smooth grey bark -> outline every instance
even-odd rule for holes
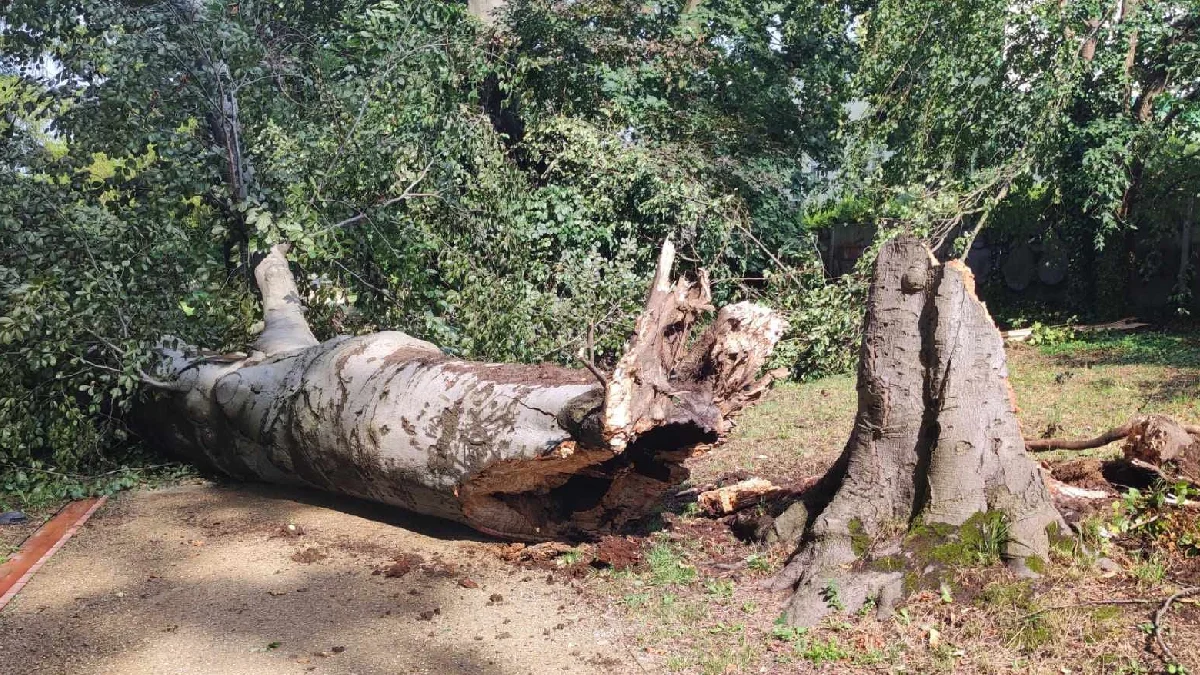
[[[732,415],[758,397],[773,378],[757,374],[786,325],[766,308],[744,302],[723,308],[703,334],[689,343],[691,328],[709,303],[707,283],[670,282],[674,250],[666,243],[646,306],[626,352],[603,387],[590,372],[550,366],[475,363],[445,356],[435,345],[395,331],[317,342],[308,327],[282,246],[276,246],[254,270],[263,296],[265,327],[250,356],[213,361],[178,349],[162,349],[170,387],[141,418],[144,434],[169,450],[238,478],[304,486],[370,499],[461,522],[493,535],[532,540],[606,533],[646,514],[664,491],[687,476],[681,463],[696,446],[716,441],[729,430]]]
[[[843,454],[818,485],[809,506],[813,515],[793,557],[775,581],[780,590],[795,589],[785,613],[794,624],[811,625],[829,611],[826,595],[831,584],[838,588],[839,602],[852,612],[872,597],[888,612],[902,591],[903,570],[871,564],[872,560],[904,554],[904,534],[917,522],[961,526],[976,513],[996,511],[1003,513],[1010,533],[1005,555],[1012,566],[1025,572],[1028,557],[1046,558],[1049,546],[1047,527],[1064,525],[1050,498],[1038,466],[1026,455],[1007,374],[1002,337],[974,292],[974,281],[966,266],[956,261],[940,265],[923,244],[906,236],[887,243],[879,253],[867,306],[858,377],[858,410],[853,430]]]

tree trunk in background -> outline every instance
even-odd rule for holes
[[[817,496],[808,503],[812,516],[797,551],[776,581],[778,589],[795,589],[786,614],[791,623],[810,626],[828,612],[829,588],[837,588],[838,603],[851,612],[873,597],[887,612],[900,596],[906,569],[923,574],[928,562],[905,547],[906,534],[931,524],[960,527],[978,513],[999,512],[1007,523],[1008,539],[1005,557],[1017,571],[1026,571],[1030,558],[1046,559],[1049,544],[1047,528],[1064,524],[1052,504],[1037,464],[1027,457],[1008,380],[1002,338],[983,305],[974,295],[974,280],[965,266],[957,262],[938,264],[924,245],[908,237],[886,243],[877,261],[867,307],[858,380],[858,411],[853,431],[843,454],[814,490]]]
[[[1194,224],[1195,204],[1196,198],[1194,194],[1189,196],[1185,217],[1180,228],[1180,260],[1178,268],[1174,293],[1186,302],[1190,300],[1190,284],[1191,237]]]
[[[189,350],[162,349],[171,390],[142,412],[142,432],[167,450],[241,479],[307,486],[396,505],[420,513],[456,520],[493,535],[533,540],[607,533],[647,514],[662,493],[688,475],[681,463],[695,447],[716,441],[730,429],[732,416],[763,393],[773,376],[756,377],[787,325],[767,309],[746,302],[725,307],[693,343],[688,339],[697,317],[710,308],[707,282],[670,281],[674,252],[669,242],[664,247],[646,306],[627,351],[602,387],[596,382],[604,375],[557,367],[476,363],[448,357],[434,345],[395,331],[318,342],[308,328],[283,247],[277,246],[254,270],[263,295],[265,328],[249,357],[217,360],[190,355]]]

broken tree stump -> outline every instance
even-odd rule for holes
[[[853,612],[871,599],[886,613],[906,591],[906,574],[920,580],[936,565],[920,542],[933,538],[953,539],[973,527],[1003,523],[1003,556],[1016,571],[1027,574],[1048,556],[1050,530],[1066,527],[1054,507],[1039,467],[1026,453],[1007,376],[1003,339],[977,296],[969,269],[957,262],[939,264],[924,245],[909,236],[886,242],[879,253],[867,303],[858,376],[858,410],[853,431],[841,457],[806,498],[807,525],[788,564],[776,579],[776,589],[793,591],[784,613],[792,624],[813,625],[835,605]]]

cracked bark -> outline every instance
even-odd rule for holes
[[[687,476],[681,463],[696,447],[716,441],[730,429],[732,416],[759,396],[773,377],[757,375],[786,325],[767,309],[747,302],[726,306],[700,337],[688,338],[699,316],[710,309],[707,282],[670,281],[674,249],[665,244],[647,304],[624,356],[603,388],[589,372],[548,365],[487,364],[451,358],[429,343],[395,331],[317,342],[309,329],[283,246],[276,246],[254,270],[263,294],[265,327],[250,356],[221,362],[195,357],[190,349],[160,349],[172,391],[162,393],[140,414],[142,435],[165,449],[237,478],[310,487],[396,505],[412,511],[462,522],[489,534],[528,540],[592,536],[615,530],[647,514],[663,492]]]
[[[811,626],[827,613],[827,588],[836,584],[840,603],[851,612],[874,598],[882,611],[889,611],[903,591],[904,570],[872,563],[886,558],[918,563],[906,548],[906,533],[918,524],[937,523],[960,527],[977,513],[1000,512],[1010,531],[1004,557],[1015,570],[1026,574],[1030,557],[1046,559],[1049,544],[1047,527],[1064,526],[1043,482],[1039,467],[1026,455],[1007,374],[1003,340],[982,303],[976,297],[970,271],[959,262],[939,264],[922,243],[904,236],[886,244],[879,254],[868,301],[858,378],[858,410],[853,431],[842,456],[814,489],[807,505],[811,518],[790,561],[774,582],[778,590],[794,590],[785,612],[790,622]]]

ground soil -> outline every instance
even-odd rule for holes
[[[34,578],[0,616],[0,673],[226,674],[345,673],[585,673],[638,671],[620,626],[602,600],[585,599],[570,579],[551,580],[502,562],[471,531],[435,521],[397,520],[395,511],[272,488],[207,484],[122,494],[111,500]]]
[[[1043,579],[1015,579],[1000,563],[953,570],[942,588],[917,592],[891,618],[842,613],[804,634],[774,624],[784,598],[763,589],[795,544],[766,545],[738,539],[725,521],[705,517],[695,505],[697,491],[756,475],[788,487],[823,472],[841,452],[855,415],[854,378],[845,376],[777,388],[744,415],[729,441],[688,462],[691,479],[640,532],[583,545],[559,542],[530,546],[486,540],[472,530],[354,501],[257,486],[205,485],[124,494],[112,499],[0,615],[0,673],[360,673],[823,673],[1145,673],[1163,670],[1145,631],[1157,604],[1095,605],[1113,598],[1154,603],[1178,587],[1200,584],[1200,556],[1186,555],[1158,540],[1117,537],[1104,550],[1115,562],[1100,568],[1088,554],[1057,551]],[[1200,339],[1152,335],[1102,344],[1010,350],[1010,369],[1026,436],[1091,437],[1138,414],[1159,413],[1200,423]],[[1089,451],[1038,454],[1062,478],[1092,486],[1114,477],[1105,467],[1121,453],[1116,445]],[[1188,600],[1172,608],[1167,627],[1169,643],[1190,673],[1200,671],[1200,605]],[[1104,501],[1098,515],[1110,516],[1113,504]]]

